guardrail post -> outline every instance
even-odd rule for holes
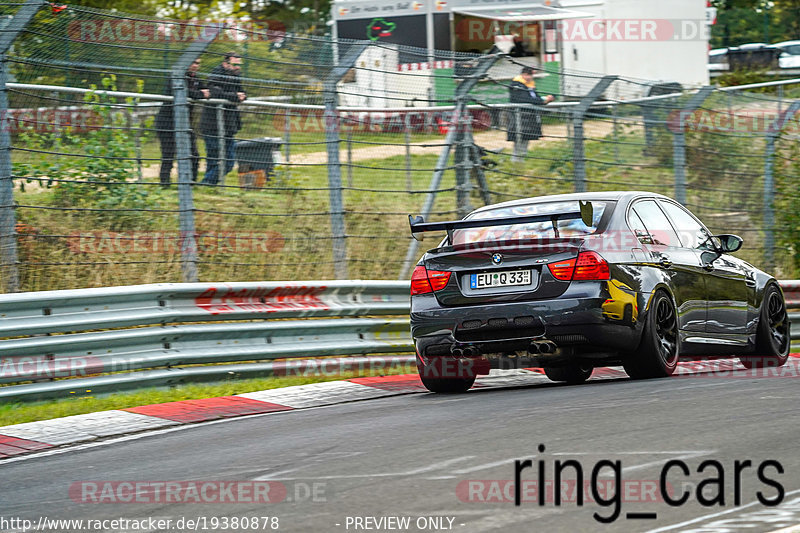
[[[705,86],[692,96],[687,104],[678,113],[678,120],[675,131],[673,133],[673,151],[674,149],[673,161],[675,180],[674,188],[675,200],[684,205],[686,204],[686,169],[685,134],[686,118],[699,108],[702,104],[715,89],[711,86]]]
[[[573,139],[574,184],[575,192],[586,192],[586,180],[584,142],[584,122],[585,116],[592,104],[597,100],[613,81],[617,80],[618,76],[603,76],[598,82],[580,101],[578,106],[573,109],[572,118],[574,134]]]
[[[450,151],[455,143],[458,128],[452,127],[448,129],[443,147],[436,164],[435,169],[426,199],[421,214],[426,220],[432,210],[436,195],[449,159]],[[466,97],[478,82],[488,71],[501,56],[495,54],[478,57],[479,62],[472,75],[465,77],[455,90],[455,100],[456,104],[453,114],[455,118],[465,112]],[[410,239],[409,247],[399,274],[398,279],[407,279],[410,269],[416,258],[419,242],[414,239]]]
[[[11,158],[11,140],[8,121],[9,107],[7,88],[8,74],[7,52],[18,35],[27,25],[45,3],[41,0],[29,0],[19,8],[0,35],[0,266],[2,270],[3,288],[5,292],[19,292],[20,286],[17,245],[16,238],[16,220],[12,163]]]
[[[774,217],[774,200],[775,192],[774,169],[775,142],[788,121],[800,110],[800,100],[795,100],[785,112],[781,112],[772,125],[767,130],[766,139],[763,205],[764,247],[764,260],[765,268],[768,272],[774,270],[774,250],[775,246],[774,229],[775,222]]]
[[[339,156],[340,142],[336,84],[355,64],[358,58],[367,47],[368,43],[361,43],[352,45],[339,64],[333,68],[324,81],[323,86],[325,110],[324,114],[328,164],[329,194],[334,268],[336,279],[348,279],[346,238],[342,186],[341,165]]]
[[[186,84],[186,74],[190,65],[195,61],[223,29],[223,25],[215,24],[207,28],[203,33],[203,37],[196,40],[190,45],[173,66],[171,73],[171,81],[173,96],[173,116],[175,133],[176,155],[178,170],[179,223],[182,281],[187,282],[198,282],[198,255],[195,226],[192,184],[192,155],[190,134],[191,130],[188,99],[188,88]],[[221,166],[220,172],[225,168]],[[166,101],[163,105],[169,105]]]

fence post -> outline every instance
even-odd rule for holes
[[[23,30],[45,3],[41,0],[29,0],[20,7],[0,35],[0,264],[2,271],[3,290],[8,293],[20,292],[20,286],[16,232],[16,218],[13,185],[11,154],[11,141],[8,118],[9,106],[7,88],[9,71],[6,54],[19,33]]]
[[[469,113],[462,101],[459,107],[463,111],[452,121],[452,126],[458,130],[456,139],[454,157],[456,176],[456,206],[459,219],[465,217],[472,209],[470,202],[470,192],[471,152],[467,132],[469,117]]]
[[[522,125],[521,118],[521,111],[519,107],[514,107],[513,111],[514,125],[514,134],[513,153],[511,159],[512,162],[517,162],[524,161],[524,158],[528,154],[522,154],[523,158],[520,158],[520,153],[522,150],[522,145],[526,143],[521,140]]]
[[[171,73],[171,82],[173,97],[173,112],[175,143],[178,174],[179,226],[182,280],[186,282],[198,282],[198,252],[196,240],[192,184],[192,170],[191,129],[188,98],[188,88],[186,84],[186,74],[190,65],[195,61],[223,29],[222,23],[207,27],[202,37],[192,43],[173,66]]]
[[[290,147],[291,141],[291,109],[286,107],[284,119],[284,138],[285,162],[286,168],[284,174],[286,181],[291,177],[290,163],[291,151]]]
[[[354,128],[350,127],[347,132],[347,179],[348,187],[353,188],[353,172],[352,145],[353,129]]]
[[[445,138],[444,145],[437,161],[427,196],[421,214],[426,220],[432,210],[436,195],[449,159],[450,151],[455,143],[458,128],[450,127]],[[455,98],[456,106],[452,116],[458,117],[463,113],[466,97],[472,89],[494,64],[499,59],[500,55],[491,54],[478,58],[479,64],[474,70],[473,74],[467,77],[456,87]],[[411,267],[415,260],[419,243],[416,239],[410,239],[409,247],[399,274],[398,279],[407,279]]]
[[[333,256],[335,275],[337,279],[348,279],[347,255],[341,169],[339,153],[340,146],[339,125],[337,106],[337,93],[336,84],[355,64],[358,58],[369,45],[365,43],[359,43],[351,46],[338,65],[333,68],[324,81],[323,86],[324,101],[325,107],[324,116],[328,165],[329,194]]]
[[[780,112],[773,125],[767,129],[766,139],[763,205],[764,247],[764,258],[765,270],[770,271],[774,269],[774,251],[775,245],[774,228],[775,224],[774,215],[774,201],[775,191],[774,168],[775,141],[780,135],[787,122],[800,110],[800,100],[795,100],[785,112]]]
[[[411,192],[413,188],[411,153],[411,125],[410,121],[411,113],[407,111],[404,115],[404,133],[405,141],[406,163],[406,184],[407,192]]]
[[[584,151],[584,119],[586,114],[591,106],[602,94],[607,89],[610,84],[618,78],[617,76],[603,76],[598,82],[589,92],[586,96],[582,97],[578,105],[573,109],[572,120],[574,133],[573,138],[574,185],[575,192],[586,192],[585,152]]]
[[[218,159],[218,177],[217,186],[225,184],[225,178],[227,173],[225,172],[226,164],[226,142],[225,135],[224,112],[223,104],[216,104],[216,111],[217,135]]]
[[[686,118],[699,108],[702,104],[714,90],[714,86],[704,86],[694,95],[690,99],[686,106],[681,109],[678,113],[678,121],[676,127],[676,131],[673,132],[673,147],[674,151],[673,162],[675,177],[675,200],[684,205],[686,204],[686,169],[685,132]]]

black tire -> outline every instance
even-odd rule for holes
[[[448,393],[452,394],[457,393],[462,393],[468,391],[474,383],[476,377],[468,378],[432,378],[426,377],[420,374],[420,378],[423,384],[429,391],[437,393]]]
[[[476,376],[456,377],[434,377],[430,374],[437,375],[441,375],[426,366],[425,363],[417,352],[416,362],[419,375],[422,383],[429,391],[437,393],[463,393],[470,389],[475,382]]]
[[[754,354],[739,357],[740,362],[748,369],[757,368],[776,368],[784,365],[788,359],[791,344],[790,325],[783,295],[777,286],[770,284],[765,291],[759,314],[759,321],[756,338],[756,350]]]
[[[565,382],[569,384],[580,384],[586,381],[591,375],[593,371],[593,367],[586,367],[579,365],[570,365],[572,366],[558,367],[544,367],[543,369],[547,377],[551,380],[557,382]]]
[[[645,322],[641,342],[636,352],[628,356],[623,364],[626,373],[633,379],[642,379],[668,377],[673,374],[677,366],[680,353],[680,342],[675,307],[671,298],[664,290],[658,290],[654,296]]]

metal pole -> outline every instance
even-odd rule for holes
[[[617,105],[612,105],[613,132],[614,148],[614,157],[615,163],[619,163],[620,161],[619,145],[618,130]]]
[[[576,192],[586,192],[586,180],[584,142],[584,122],[585,116],[592,104],[597,100],[613,81],[617,80],[617,76],[603,76],[598,82],[580,101],[573,111],[573,126],[574,134],[573,141],[574,183],[574,188]]]
[[[674,151],[673,160],[675,179],[674,187],[675,191],[675,200],[684,205],[686,204],[686,174],[685,131],[686,118],[702,105],[702,104],[715,89],[711,86],[705,86],[692,96],[686,106],[679,111],[678,116],[679,117],[677,131],[674,132],[673,143],[673,149]]]
[[[173,114],[174,118],[174,130],[178,171],[179,222],[182,281],[187,282],[198,282],[198,253],[195,235],[194,207],[193,203],[191,157],[189,109],[188,108],[188,92],[185,82],[185,72],[173,72],[172,83],[174,102]]]
[[[4,54],[0,60],[0,112],[2,116],[0,122],[0,259],[2,263],[4,292],[19,292],[20,288],[16,234],[16,217],[12,174],[11,151],[11,142],[8,125],[8,119],[9,107],[6,84],[8,76],[8,66]]]
[[[347,179],[348,187],[353,188],[353,175],[352,142],[353,130],[352,123],[350,128],[348,128],[347,137]]]
[[[16,232],[16,218],[13,186],[11,152],[12,148],[8,120],[9,107],[7,85],[9,73],[6,54],[19,33],[23,30],[45,3],[41,0],[29,0],[19,8],[0,35],[0,266],[2,270],[3,289],[6,293],[19,292],[20,286]]]
[[[290,151],[291,127],[291,110],[287,109],[285,110],[284,139],[285,163],[286,165],[285,176],[287,179],[291,177],[290,163],[291,149]]]
[[[336,88],[335,83],[327,83],[324,89],[324,99],[326,108],[324,114],[328,164],[329,191],[331,224],[331,229],[333,240],[333,258],[335,275],[336,279],[348,279],[344,210],[342,194],[341,165],[339,159],[339,145],[340,141],[336,97]]]
[[[351,46],[339,64],[333,68],[326,78],[323,84],[323,93],[325,108],[324,114],[328,165],[329,193],[334,270],[337,279],[348,279],[348,272],[346,240],[341,169],[339,153],[340,143],[336,85],[341,78],[354,66],[357,60],[367,47],[367,43],[359,43]]]
[[[426,199],[422,209],[422,218],[427,218],[432,210],[436,195],[443,176],[451,150],[456,140],[457,128],[452,127],[448,130],[445,140],[444,145],[437,161]],[[455,90],[455,97],[456,105],[452,115],[458,117],[464,112],[465,97],[498,59],[500,55],[487,55],[479,58],[480,62],[473,75],[465,78]],[[416,258],[419,242],[411,238],[408,250],[399,274],[398,279],[407,279],[410,269]]]
[[[188,88],[186,84],[186,73],[189,67],[216,38],[224,27],[221,23],[206,28],[203,38],[191,43],[173,66],[171,73],[172,97],[175,142],[178,174],[179,223],[182,279],[185,282],[198,282],[198,254],[194,214],[192,182],[192,156],[190,132],[191,128],[188,99]]]
[[[461,113],[453,122],[453,127],[458,129],[454,159],[456,166],[456,207],[459,218],[465,217],[472,209],[469,199],[470,187],[469,173],[470,169],[470,152],[467,145],[465,131],[466,126],[464,116],[467,113]]]
[[[774,169],[775,142],[786,124],[800,109],[800,100],[795,100],[785,112],[779,115],[773,126],[768,129],[766,136],[766,142],[763,205],[764,245],[764,260],[765,268],[768,272],[774,269],[774,254],[775,244],[774,229],[775,225],[774,214],[774,200],[775,192]]]
[[[521,111],[519,107],[514,107],[514,120],[515,128],[513,154],[512,158],[512,162],[520,162],[519,156],[522,149],[523,142],[521,138],[522,127],[521,120]]]
[[[406,186],[408,192],[410,193],[413,187],[411,153],[411,142],[410,131],[411,127],[410,120],[411,113],[406,111],[404,118],[404,124],[406,156]]]
[[[217,126],[218,159],[218,180],[217,185],[224,185],[225,179],[226,146],[224,116],[223,104],[217,104],[216,110]]]

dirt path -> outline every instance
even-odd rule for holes
[[[386,145],[382,144],[365,146],[354,144],[352,155],[352,162],[406,155],[406,148],[404,144]],[[509,154],[514,144],[506,139],[506,132],[500,129],[474,133],[475,144],[491,150],[505,149]],[[568,139],[568,132],[566,124],[544,125],[543,130],[543,138],[530,145],[531,149],[538,144],[544,144],[562,142]],[[441,151],[445,136],[424,142],[411,144],[411,155],[438,155]],[[302,154],[291,155],[290,163],[300,165],[319,165],[327,163],[327,153],[322,151]],[[585,124],[585,135],[589,138],[604,137],[612,133],[613,127],[612,122],[602,121],[590,121]],[[145,182],[156,182],[159,178],[160,162],[142,167],[142,177]],[[25,191],[41,190],[42,186],[40,180],[25,184]],[[339,160],[345,163],[348,159],[346,143],[342,141]],[[172,178],[173,183],[177,181],[177,170],[173,167]],[[129,181],[137,182],[138,176],[133,175]],[[19,191],[21,180],[17,180],[16,187]],[[200,171],[204,168],[205,160],[202,160]]]
[[[406,154],[406,146],[402,145],[375,145],[352,149],[352,161],[359,161],[384,158]],[[498,130],[474,133],[475,144],[493,150],[504,148],[510,152],[513,146],[512,142],[506,140],[506,132]],[[568,139],[568,131],[565,124],[549,125],[543,127],[543,137],[536,143],[550,143],[561,142]],[[433,140],[427,142],[411,144],[411,154],[416,155],[438,155],[441,151],[444,141],[444,135],[441,139]],[[603,137],[612,133],[613,127],[611,122],[592,121],[585,124],[585,136],[590,137]],[[292,164],[323,164],[327,162],[327,155],[324,151],[290,156]],[[347,161],[347,152],[345,143],[341,143],[344,147],[340,152],[340,161]]]

